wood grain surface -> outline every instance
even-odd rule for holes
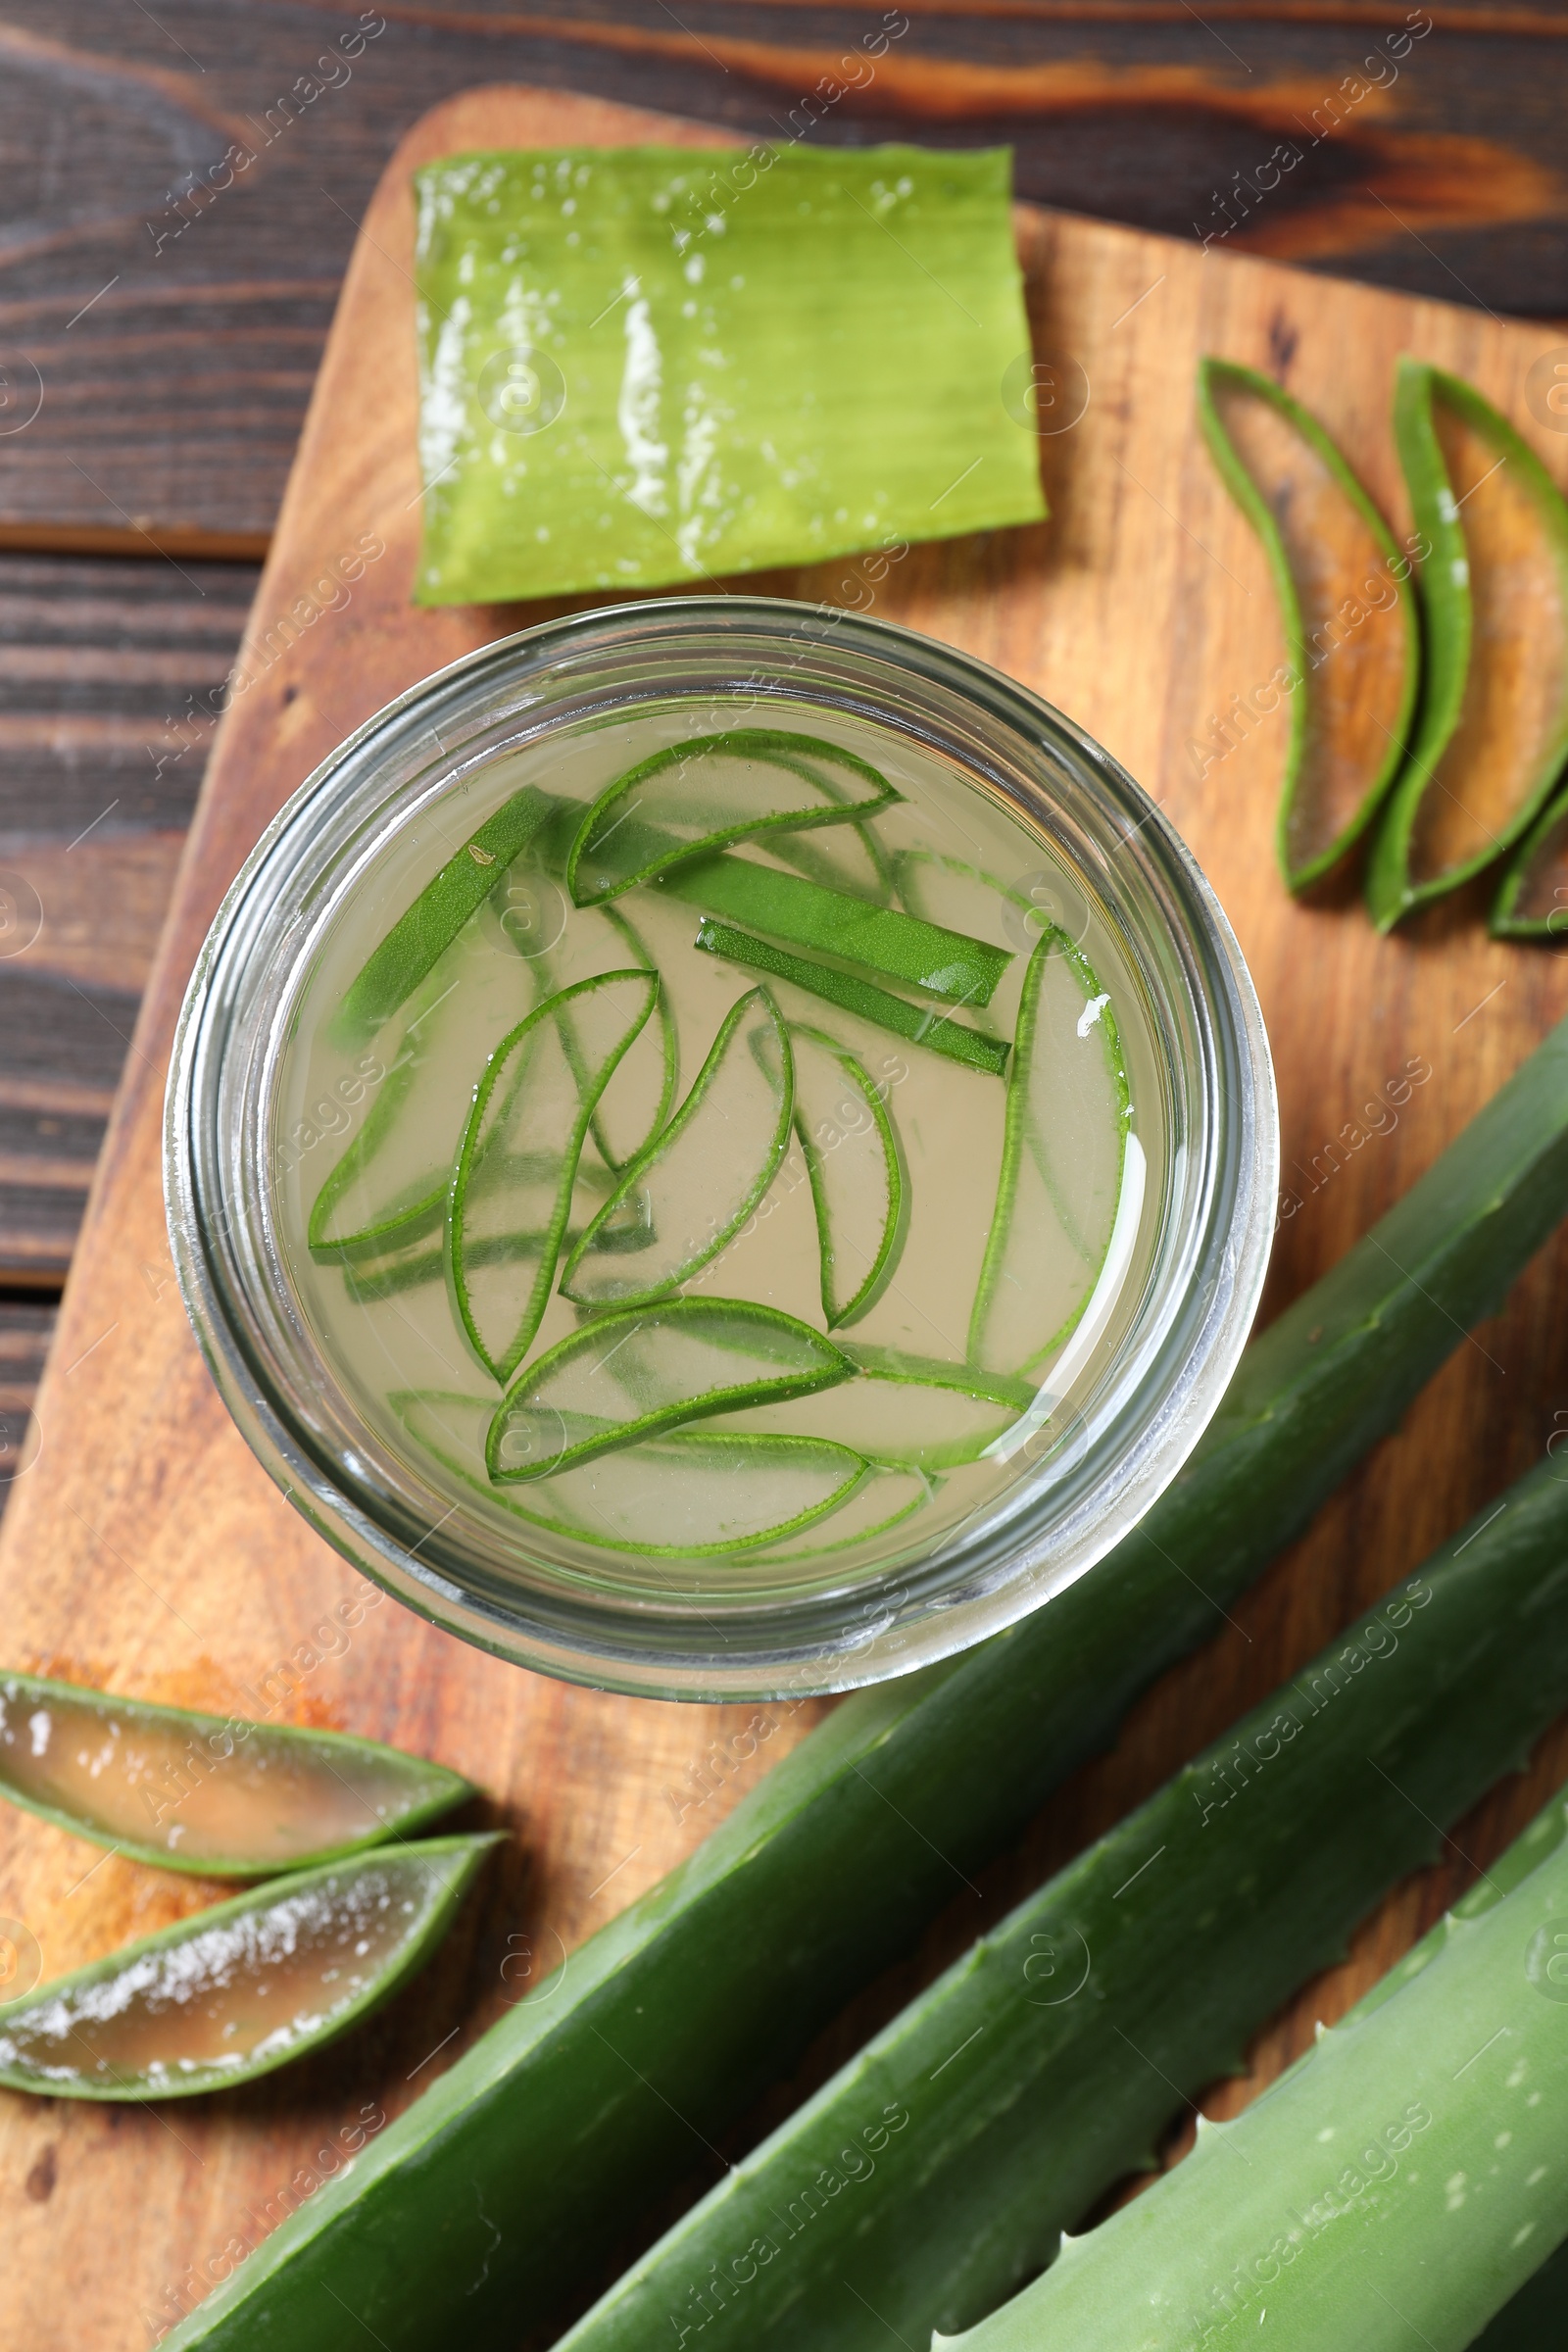
[[[264,552],[357,223],[394,139],[429,105],[475,82],[514,79],[669,109],[754,137],[1012,144],[1021,196],[1197,241],[1271,254],[1494,311],[1568,319],[1561,126],[1568,90],[1568,20],[1561,6],[1496,0],[913,0],[906,10],[858,0],[555,0],[527,9],[497,0],[8,0],[0,25],[0,137],[8,162],[7,232],[0,242],[0,537],[15,546],[247,555]],[[1283,143],[1298,159],[1272,178],[1269,161]],[[895,27],[868,73],[865,42]]]
[[[316,2179],[362,2115],[394,2115],[545,1965],[656,1879],[814,1718],[774,1709],[760,1762],[733,1766],[722,1744],[753,1711],[655,1704],[572,1690],[481,1657],[384,1601],[346,1635],[319,1631],[339,1600],[374,1597],[279,1498],[228,1424],[192,1345],[170,1270],[157,1171],[163,1072],[184,979],[220,895],[270,815],[329,747],[390,695],[466,650],[563,608],[418,612],[409,605],[417,513],[408,172],[419,160],[475,145],[713,135],[593,99],[498,87],[443,104],[403,142],[356,249],[246,643],[259,650],[332,557],[369,531],[386,543],[346,605],[304,626],[223,719],[107,1141],[38,1407],[39,1444],[0,1528],[0,1591],[10,1662],[172,1700],[351,1728],[435,1755],[475,1778],[513,1838],[438,1962],[378,2020],[316,2061],[215,2100],[108,2110],[0,2095],[0,2312],[18,2341],[115,2352],[147,2343]],[[1400,531],[1408,529],[1386,421],[1395,355],[1411,348],[1470,376],[1511,413],[1560,477],[1568,445],[1533,420],[1521,388],[1552,334],[1120,229],[1020,211],[1037,352],[1080,363],[1092,396],[1076,428],[1039,444],[1054,514],[1043,526],[916,549],[889,574],[871,610],[975,653],[1048,695],[1103,740],[1165,808],[1214,879],[1256,976],[1280,1067],[1289,1199],[1269,1284],[1277,1307],[1337,1259],[1515,1067],[1568,1003],[1561,957],[1489,943],[1466,900],[1380,942],[1348,890],[1302,908],[1286,903],[1270,856],[1284,719],[1251,718],[1221,758],[1216,725],[1280,661],[1280,631],[1260,554],[1212,474],[1192,420],[1192,367],[1205,348],[1276,369],[1335,428]],[[955,1947],[1309,1654],[1538,1453],[1568,1401],[1568,1331],[1551,1301],[1568,1254],[1554,1247],[1494,1323],[1470,1336],[1392,1438],[1197,1658],[1148,1695],[1115,1752],[1059,1794],[1028,1840],[822,2043],[789,2096]],[[14,1813],[0,1822],[0,1933],[50,1976],[197,1907],[213,1890],[110,1858]],[[1405,1886],[1359,1936],[1349,1965],[1321,1981],[1254,2044],[1254,2086],[1391,1961],[1568,1762],[1559,1739],[1460,1832],[1449,1865]],[[867,586],[853,563],[747,580],[743,589],[863,604]]]

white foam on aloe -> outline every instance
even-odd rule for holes
[[[1000,1079],[795,984],[696,951],[701,907],[654,879],[580,908],[565,890],[565,857],[580,818],[630,767],[701,733],[759,726],[757,712],[706,704],[578,728],[474,768],[384,846],[331,931],[301,995],[281,1068],[272,1159],[277,1225],[300,1308],[355,1406],[439,1503],[468,1516],[522,1571],[667,1593],[671,1560],[690,1553],[682,1591],[759,1594],[881,1571],[996,1503],[1034,1467],[1027,1440],[1067,1400],[1088,1397],[1136,1311],[1157,1235],[1168,1176],[1164,1074],[1129,951],[1041,836],[978,784],[868,724],[791,707],[780,726],[833,742],[851,760],[817,762],[836,798],[869,765],[899,796],[868,808],[858,781],[847,819],[732,843],[727,856],[888,905],[1011,956],[987,1002],[938,1004],[886,972],[816,958],[882,993],[1004,1043],[1029,1013],[1020,1067]],[[552,1062],[550,1133],[508,1132],[519,1183],[513,1237],[502,1186],[486,1201],[480,1352],[466,1328],[437,1195],[490,1056],[529,1014],[568,986],[646,964],[658,974],[657,1002],[583,1121],[568,1118]],[[499,808],[529,785],[563,805],[377,1036],[346,1046],[330,1027],[357,973],[426,884]],[[745,757],[731,751],[691,772],[692,823],[717,830],[734,801],[823,800],[790,770],[744,783]],[[769,1309],[779,1322],[709,1326],[714,1362],[696,1380],[693,1335],[659,1315],[669,1297]],[[511,1335],[529,1323],[563,1155],[581,1126],[584,1135],[560,1250],[525,1354],[508,1363]],[[658,803],[630,808],[637,852],[680,823],[681,771],[660,767]],[[532,1368],[607,1316],[607,1347],[628,1348],[576,1396],[596,1355],[569,1351],[540,1389]],[[1037,955],[1041,875],[1051,905],[1088,903],[1081,938]],[[832,1385],[782,1396],[799,1364],[830,1362],[795,1331],[847,1352]],[[620,1452],[593,1448],[618,1414],[644,1431]],[[595,839],[594,878],[611,870],[612,808]],[[737,1006],[750,997],[707,1088],[699,1080]],[[771,1006],[791,1043],[793,1087],[785,1085]],[[735,1381],[716,1379],[723,1348],[732,1348]]]

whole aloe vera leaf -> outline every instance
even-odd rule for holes
[[[1568,1483],[1549,1462],[1519,1484],[1115,1829],[1019,1907],[917,1999],[639,2261],[567,2336],[561,2352],[625,2352],[664,2332],[702,2329],[703,2351],[877,2352],[890,2333],[911,2344],[977,2323],[1054,2255],[1058,2237],[1120,2177],[1148,2162],[1176,2101],[1238,2066],[1245,2041],[1311,1973],[1340,1959],[1355,1923],[1403,1874],[1436,1858],[1441,1831],[1524,1756],[1568,1690]]]
[[[405,1843],[272,1880],[0,2007],[0,2082],[34,2093],[107,2101],[192,2096],[252,2081],[332,2040],[389,1997],[428,1959],[452,1923],[465,1891],[499,1833]]]
[[[550,798],[531,786],[523,788],[494,812],[445,863],[380,942],[348,989],[333,1022],[333,1035],[345,1044],[369,1038],[391,1017],[424,978],[513,862],[528,845],[556,806]]]
[[[1155,1675],[1213,1632],[1236,1597],[1406,1406],[1471,1325],[1489,1313],[1568,1206],[1568,1022],[1557,1029],[1374,1231],[1253,1344],[1189,1466],[1136,1533],[1046,1609],[966,1654],[850,1698],[774,1769],[685,1863],[571,1954],[565,1970],[509,2014],[361,2155],[352,2177],[327,2183],[166,2342],[250,2352],[265,2328],[294,2352],[339,2352],[341,2321],[323,2281],[395,2352],[421,2352],[444,2328],[461,2290],[468,2344],[510,2347],[521,2297],[541,2314],[565,2302],[631,2223],[797,2055],[852,1993],[897,1957],[976,1868],[1007,1844],[1064,1776],[1110,1740],[1129,1703]]]
[[[1568,2168],[1562,2163],[1562,2106],[1568,2095],[1568,1811],[1559,1795],[1492,1873],[1393,1974],[1233,2123],[1206,2125],[1188,2158],[1090,2235],[1066,2242],[1050,2273],[956,2341],[976,2352],[1177,2352],[1246,2334],[1292,2352],[1353,2344],[1358,2352],[1460,2352],[1568,2232]]]
[[[1568,752],[1568,503],[1536,454],[1472,385],[1406,356],[1398,365],[1394,428],[1417,524],[1432,548],[1419,576],[1427,651],[1424,699],[1414,741],[1378,826],[1367,873],[1367,905],[1382,930],[1478,873],[1527,832],[1557,780]]]
[[[185,1710],[23,1674],[0,1674],[0,1795],[87,1839],[163,1868],[223,1878],[263,1878],[331,1860],[416,1831],[475,1793],[470,1783],[446,1768],[368,1740]]]
[[[1287,662],[1271,683],[1289,696],[1289,733],[1275,836],[1280,866],[1289,889],[1299,892],[1326,874],[1366,829],[1402,762],[1420,679],[1420,639],[1410,565],[1362,484],[1321,423],[1272,378],[1233,362],[1205,356],[1198,367],[1199,420],[1221,476],[1263,545],[1283,620]]]

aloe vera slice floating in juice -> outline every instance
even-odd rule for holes
[[[453,1771],[368,1740],[179,1709],[25,1675],[0,1675],[0,1795],[78,1836],[164,1868],[228,1878],[265,1877],[337,1857],[417,1831],[472,1794],[471,1785]]]
[[[806,1161],[818,1224],[822,1310],[830,1331],[863,1317],[893,1275],[906,1215],[906,1184],[899,1141],[878,1086],[858,1057],[823,1032],[798,1025],[791,1032],[796,1080],[794,1113],[796,1133]]]
[[[1272,682],[1286,732],[1277,831],[1278,859],[1288,887],[1298,892],[1327,874],[1367,827],[1402,762],[1419,684],[1421,647],[1409,564],[1362,484],[1320,422],[1273,379],[1235,363],[1207,357],[1198,367],[1199,422],[1224,481],[1263,545],[1281,610],[1287,661]]]
[[[739,1553],[796,1539],[846,1504],[868,1481],[868,1464],[843,1445],[801,1435],[740,1435],[719,1429],[698,1433],[679,1430],[559,1471],[534,1486],[494,1490],[503,1508],[568,1539],[644,1557],[685,1558]],[[409,1431],[477,1486],[489,1487],[483,1454],[494,1404],[472,1397],[435,1394],[394,1399]]]
[[[491,1477],[499,1482],[533,1480],[698,1418],[759,1402],[807,1396],[850,1377],[850,1361],[831,1342],[795,1318],[757,1302],[687,1297],[650,1306],[619,1309],[589,1324],[523,1369],[494,1416],[485,1453]]]
[[[566,859],[566,884],[578,906],[600,903],[658,876],[688,856],[773,833],[844,823],[895,799],[894,787],[859,757],[820,738],[772,729],[736,729],[677,743],[652,754],[608,785],[585,814]]]
[[[1110,1001],[1090,964],[1058,932],[1047,931],[1034,949],[1024,980],[1008,1090],[1000,1173],[985,1255],[970,1321],[968,1354],[976,1364],[1018,1373],[1038,1365],[1064,1344],[1092,1295],[1109,1247],[1121,1190],[1128,1098],[1121,1042]]]
[[[752,1213],[777,1170],[788,1142],[794,1092],[792,1055],[785,1026],[765,988],[749,991],[730,1007],[691,1091],[666,1127],[645,1147],[577,1244],[562,1275],[564,1296],[584,1305],[624,1304],[655,1298],[674,1289],[716,1256]],[[599,1248],[603,1230],[631,1203],[641,1202],[655,1239],[634,1257]]]
[[[1406,357],[1396,379],[1395,431],[1417,524],[1431,550],[1418,573],[1427,645],[1424,697],[1415,738],[1378,829],[1367,876],[1367,903],[1381,929],[1485,869],[1526,832],[1556,782],[1568,750],[1568,503],[1533,450],[1474,386]]]
[[[727,1425],[760,1432],[795,1427],[814,1435],[834,1437],[879,1467],[938,1472],[978,1461],[1035,1403],[1036,1392],[1028,1383],[983,1372],[967,1364],[915,1357],[903,1352],[860,1346],[847,1338],[840,1343],[854,1372],[841,1388],[788,1404],[762,1403],[739,1409]]]
[[[447,1229],[452,1280],[462,1323],[474,1352],[498,1381],[505,1383],[533,1340],[549,1297],[571,1204],[579,1155],[596,1106],[619,1060],[649,1018],[660,983],[653,972],[625,971],[602,974],[546,999],[497,1048],[480,1079],[457,1161]],[[525,1256],[509,1247],[537,1237],[538,1249]]]
[[[410,1842],[273,1880],[0,2007],[0,2082],[34,2093],[109,2101],[194,2096],[253,2080],[331,2041],[386,1999],[427,1960],[450,1927],[463,1897],[496,1834]]]

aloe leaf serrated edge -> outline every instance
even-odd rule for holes
[[[566,1967],[494,2028],[358,2158],[353,2176],[328,2182],[166,2340],[171,2352],[249,2352],[266,2328],[294,2352],[340,2352],[341,2316],[324,2282],[395,2352],[419,2352],[440,2335],[461,2293],[468,2345],[505,2352],[523,2299],[541,2316],[561,2307],[691,2157],[692,2132],[721,2132],[859,1987],[900,1956],[971,1873],[1020,1832],[1054,1786],[1108,1740],[1137,1693],[1199,1642],[1368,1448],[1389,1430],[1470,1326],[1492,1311],[1568,1203],[1568,1024],[1561,1025],[1362,1243],[1253,1343],[1195,1456],[1141,1528],[1045,1611],[961,1656],[848,1698],[675,1871],[573,1952]],[[521,2217],[497,2237],[475,2209]]]
[[[1304,891],[1331,871],[1370,825],[1401,766],[1421,680],[1421,644],[1415,600],[1408,585],[1409,566],[1379,510],[1342,452],[1318,419],[1270,376],[1237,363],[1206,355],[1199,361],[1198,411],[1200,425],[1221,477],[1263,547],[1284,625],[1290,687],[1290,733],[1276,817],[1276,853],[1281,874],[1292,893]],[[1376,541],[1402,613],[1406,675],[1397,717],[1378,763],[1369,775],[1353,817],[1316,857],[1297,867],[1291,861],[1289,828],[1309,738],[1309,700],[1313,692],[1313,668],[1299,594],[1277,519],[1227,432],[1214,398],[1215,384],[1229,381],[1275,408],[1322,462]]]

